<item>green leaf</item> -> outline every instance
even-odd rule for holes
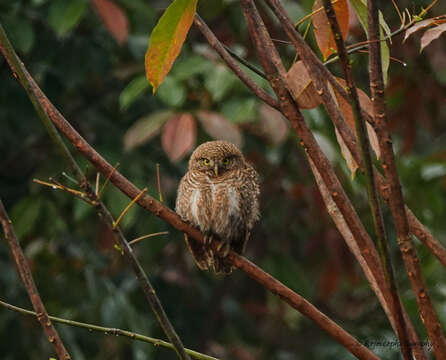
[[[119,97],[120,109],[124,109],[131,105],[148,87],[149,85],[144,74],[133,79],[124,89],[121,93]]]
[[[28,53],[32,48],[35,38],[33,29],[29,21],[24,20],[14,16],[6,18],[4,22],[4,26],[12,43],[16,49],[24,53]]]
[[[163,83],[159,88],[157,95],[167,106],[172,107],[179,107],[185,103],[186,99],[187,94],[185,86],[181,82],[174,78],[170,76],[168,76]]]
[[[175,0],[166,10],[152,32],[149,42],[149,46],[145,58],[145,66],[147,78],[152,85],[154,94],[162,82],[167,74],[170,70],[175,60],[179,54],[195,15],[197,3],[198,0]]]
[[[85,11],[86,7],[86,0],[58,0],[52,2],[49,9],[48,20],[50,25],[59,37],[64,35],[78,24],[81,18]]]
[[[212,94],[214,100],[218,101],[222,100],[225,95],[238,83],[238,78],[223,65],[216,65],[213,69],[208,75],[205,80],[205,86],[208,91]]]
[[[14,206],[11,212],[11,217],[16,235],[19,240],[24,236],[30,233],[33,229],[36,223],[40,213],[42,202],[40,198],[29,198],[25,198]]]
[[[229,101],[225,102],[221,110],[222,114],[233,123],[240,123],[254,121],[257,117],[257,103],[255,99],[249,98],[251,99],[236,99]]]
[[[153,113],[138,120],[128,129],[124,136],[124,148],[128,151],[132,149],[149,141],[159,133],[161,128],[165,122],[169,119],[172,114],[172,111],[160,111],[162,112]]]

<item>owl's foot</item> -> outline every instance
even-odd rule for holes
[[[227,257],[230,251],[231,251],[231,247],[229,242],[227,241],[223,241],[219,243],[217,247],[217,250],[220,256],[224,257],[223,258]]]

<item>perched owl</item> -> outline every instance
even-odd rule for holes
[[[233,267],[223,259],[231,249],[242,255],[254,224],[259,218],[259,190],[258,175],[252,166],[247,163],[239,149],[234,145],[225,141],[209,141],[196,148],[189,159],[189,169],[180,182],[176,203],[176,211],[182,219],[199,228],[205,235],[205,245],[185,236],[186,242],[198,267],[203,270],[213,268],[216,273],[230,273]],[[223,246],[218,247],[218,254],[214,253],[212,244],[213,240],[221,240]]]

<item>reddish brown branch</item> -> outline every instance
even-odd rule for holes
[[[258,97],[266,103],[274,108],[279,109],[279,102],[270,95],[254,82],[251,78],[247,76],[233,58],[228,52],[222,44],[216,37],[203,20],[197,13],[194,19],[194,23],[198,28],[206,39],[211,47],[218,53],[228,66],[239,79]]]
[[[380,43],[378,8],[375,0],[368,0],[368,15],[370,50],[370,84],[376,130],[382,156],[384,174],[390,186],[389,206],[394,220],[398,238],[398,242],[414,293],[417,300],[423,322],[425,325],[437,359],[446,359],[446,343],[442,328],[429,296],[421,269],[417,253],[410,235],[409,225],[394,156],[391,135],[387,125],[386,113],[384,97],[384,85],[382,69]]]
[[[19,274],[25,287],[42,328],[50,343],[52,344],[57,355],[62,360],[67,360],[71,358],[57,332],[48,316],[46,309],[39,294],[26,258],[20,245],[17,239],[11,222],[0,198],[0,223],[2,224],[3,230]]]
[[[361,113],[361,109],[358,94],[352,73],[347,51],[333,6],[330,0],[322,0],[325,12],[329,21],[331,29],[336,45],[347,86],[347,91],[352,109],[363,162],[368,198],[372,216],[375,231],[376,241],[383,267],[385,276],[390,289],[392,300],[392,307],[396,322],[396,329],[397,335],[400,341],[401,350],[404,358],[408,360],[412,359],[407,332],[407,328],[405,323],[397,286],[392,265],[380,203],[379,202],[369,140],[365,122]]]

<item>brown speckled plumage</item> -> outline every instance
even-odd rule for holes
[[[225,141],[211,141],[203,144],[196,148],[189,161],[189,170],[182,179],[179,186],[176,204],[176,211],[182,218],[197,227],[203,232],[210,243],[215,239],[221,240],[227,244],[227,248],[242,254],[254,223],[259,219],[259,205],[258,200],[259,192],[258,175],[252,166],[246,162],[240,150],[234,145]],[[186,237],[186,241],[199,268],[204,270],[212,268],[218,273],[230,273],[232,268],[222,257],[211,250],[212,244],[204,245]]]

